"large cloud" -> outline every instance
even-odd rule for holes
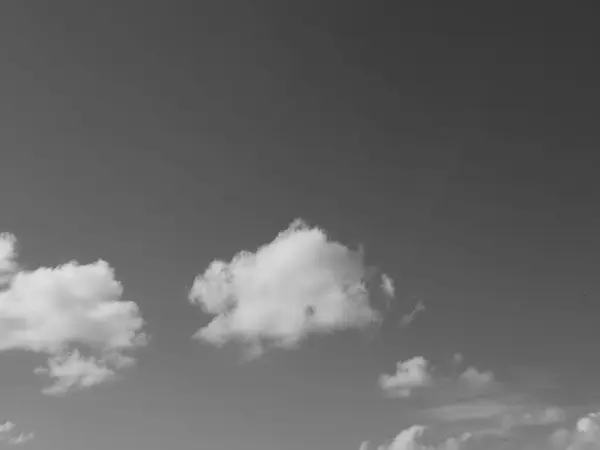
[[[90,386],[112,378],[116,369],[133,363],[128,351],[145,344],[146,338],[142,330],[144,324],[137,305],[132,301],[122,301],[123,287],[115,278],[113,269],[104,260],[85,265],[73,262],[52,268],[43,267],[32,271],[16,271],[8,276],[0,293],[0,351],[13,350],[25,350],[49,355],[48,368],[39,370],[56,378],[56,385],[46,389],[45,393],[62,393],[70,388]],[[13,236],[5,234],[0,237],[0,249],[4,249],[0,268],[14,269],[14,248],[16,241]],[[78,346],[82,346],[98,355],[86,358],[79,353]]]
[[[215,345],[221,345],[230,341],[244,342],[253,352],[261,352],[266,345],[288,348],[294,347],[309,334],[326,333],[346,329],[362,329],[380,321],[381,317],[371,301],[368,285],[369,271],[365,265],[361,253],[329,239],[323,230],[309,227],[301,221],[296,221],[271,242],[257,249],[254,253],[243,251],[234,256],[230,262],[216,260],[212,262],[205,272],[196,278],[189,295],[190,301],[200,306],[204,312],[215,316],[209,324],[198,331],[196,337]],[[384,295],[393,295],[392,281],[389,277],[383,277]]]

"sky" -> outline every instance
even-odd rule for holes
[[[594,13],[586,10],[520,9],[516,15],[506,2],[476,10],[434,3],[416,7],[369,2],[150,2],[146,1],[3,2],[0,8],[0,351],[0,446],[52,450],[108,449],[317,450],[600,449],[600,367],[597,356],[600,249],[598,161],[600,98]]]

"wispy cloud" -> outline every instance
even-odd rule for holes
[[[21,445],[26,443],[34,439],[35,436],[33,432],[29,432],[31,433],[20,433],[18,436],[9,438],[7,442],[8,442],[9,445]]]
[[[44,390],[48,393],[64,393],[69,388],[90,386],[106,379],[113,370],[124,366],[120,362],[133,360],[126,352],[145,344],[146,337],[142,330],[144,323],[137,306],[134,302],[122,300],[123,287],[115,278],[113,269],[104,261],[83,265],[73,261],[57,267],[42,267],[32,271],[14,270],[14,265],[16,239],[12,235],[4,234],[0,236],[0,266],[5,274],[10,270],[0,291],[0,351],[23,350],[50,355],[47,369],[38,369],[37,373],[46,373],[57,379],[57,384]],[[82,359],[77,347],[82,347],[94,352],[97,356]]]
[[[368,287],[368,275],[371,271],[365,266],[362,252],[353,250],[338,242],[330,240],[322,229],[309,226],[298,219],[272,241],[260,247],[255,252],[241,251],[229,262],[214,260],[202,275],[197,276],[189,295],[191,303],[200,306],[203,311],[214,316],[210,323],[198,331],[195,337],[219,346],[232,341],[244,343],[247,349],[257,355],[267,347],[294,348],[309,334],[321,334],[347,329],[364,329],[381,321],[381,315],[372,304]],[[392,279],[384,278],[387,282],[384,290],[392,291]]]
[[[403,315],[401,319],[400,320],[400,325],[404,327],[409,325],[414,321],[417,316],[418,315],[426,310],[425,304],[420,300],[418,300],[418,301],[414,308],[410,313]]]
[[[8,421],[0,425],[0,442],[3,442],[9,445],[19,445],[24,444],[28,442],[34,438],[34,433],[31,432],[27,433],[19,432],[18,435],[15,431],[17,426],[12,422]]]

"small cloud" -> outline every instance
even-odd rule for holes
[[[396,373],[391,375],[385,374],[381,375],[379,379],[379,385],[389,397],[409,397],[414,389],[429,386],[433,381],[428,369],[429,362],[422,357],[415,357],[405,361],[399,361],[397,364]]]
[[[380,313],[371,305],[367,282],[369,270],[364,263],[362,254],[328,238],[324,231],[315,227],[310,227],[301,221],[295,221],[272,241],[260,247],[255,252],[241,251],[229,262],[214,260],[203,274],[197,276],[189,295],[190,302],[201,307],[204,312],[215,317],[196,333],[195,337],[213,345],[220,346],[233,341],[241,342],[255,356],[259,354],[269,345],[288,349],[296,347],[309,334],[324,334],[342,330],[367,328],[381,321]]]
[[[92,357],[86,358],[81,356],[79,352],[76,350],[67,355],[56,356],[49,359],[47,368],[43,367],[37,368],[35,372],[39,374],[46,374],[55,379],[55,384],[44,389],[42,392],[47,395],[61,395],[75,388],[84,388],[93,386],[114,378],[116,374],[114,370],[108,367],[106,361],[96,359]]]
[[[415,307],[410,313],[403,316],[400,320],[400,325],[404,327],[407,326],[413,322],[418,314],[426,310],[424,303],[420,299],[415,306]]]

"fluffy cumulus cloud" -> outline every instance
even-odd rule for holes
[[[302,339],[311,334],[322,334],[347,329],[364,329],[381,321],[381,315],[373,305],[370,289],[369,270],[365,265],[362,254],[330,239],[322,229],[311,227],[300,221],[295,221],[272,241],[251,252],[243,251],[234,256],[230,262],[214,260],[202,275],[196,278],[189,295],[190,301],[200,306],[205,313],[214,316],[208,324],[197,332],[196,337],[217,346],[233,341],[244,343],[252,352],[259,353],[267,346],[291,348],[299,344]],[[393,282],[387,275],[383,280],[383,295],[393,295]]]
[[[20,432],[16,430],[16,425],[12,422],[8,421],[4,423],[0,423],[0,443],[5,443],[9,445],[19,445],[24,444],[28,442],[34,438],[34,433],[30,432],[28,433]]]
[[[428,361],[421,357],[415,357],[405,361],[398,361],[395,374],[384,374],[380,376],[379,381],[380,386],[389,397],[409,397],[414,389],[427,386],[433,382],[432,377],[429,372]]]
[[[35,370],[50,375],[56,383],[44,391],[50,394],[65,393],[68,389],[91,386],[112,378],[117,369],[131,365],[134,361],[128,352],[146,343],[146,337],[142,330],[144,323],[137,306],[134,302],[122,300],[123,290],[121,283],[116,280],[113,269],[103,261],[82,265],[76,262],[70,262],[57,267],[44,267],[29,271],[15,270],[14,259],[16,241],[13,236],[5,234],[0,237],[0,247],[3,259],[0,265],[8,275],[0,289],[0,351],[15,350],[24,350],[48,355],[48,367]],[[92,352],[95,356],[85,357],[80,354],[80,347]]]
[[[103,358],[87,357],[82,356],[79,351],[76,349],[69,353],[57,355],[50,358],[47,367],[40,367],[35,370],[37,374],[46,374],[55,379],[55,383],[42,391],[49,395],[56,395],[63,394],[75,387],[90,387],[112,379],[116,376],[116,370],[122,368],[133,365],[136,361],[131,357],[118,354],[106,354]]]

